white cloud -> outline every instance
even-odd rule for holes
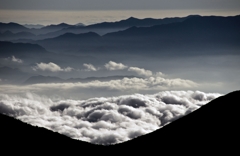
[[[167,75],[162,73],[163,72],[156,72],[155,76],[158,77],[165,77]]]
[[[12,61],[15,62],[19,63],[23,63],[23,61],[21,59],[17,58],[14,56],[12,56]]]
[[[135,72],[140,75],[145,76],[152,76],[152,71],[143,69],[143,68],[134,67],[130,67],[128,70],[129,71],[131,71]]]
[[[85,69],[85,71],[97,71],[99,69],[97,69],[91,64],[86,64],[86,63],[82,65],[88,69]]]
[[[5,58],[5,60],[9,60],[13,62],[19,63],[23,63],[23,60],[20,59],[15,57],[16,56],[12,56],[12,57]]]
[[[110,61],[104,65],[106,69],[111,71],[116,70],[122,70],[127,68],[128,66],[125,65],[121,63],[117,63],[112,61]]]
[[[216,97],[220,96],[220,94],[212,93],[205,93],[198,91],[166,91],[151,95],[137,94],[105,98],[106,97],[97,98],[93,98],[86,100],[69,100],[65,99],[61,100],[54,100],[47,97],[41,97],[35,94],[28,93],[25,97],[12,95],[0,94],[0,113],[15,117],[25,122],[52,130],[68,136],[72,138],[98,144],[108,145],[123,142],[156,130],[177,119],[192,112]]]
[[[56,64],[51,62],[47,63],[44,63],[40,62],[42,63],[37,63],[37,66],[32,67],[32,68],[34,71],[39,70],[45,71],[58,72],[60,71],[69,72],[73,70],[74,69],[70,67],[64,68],[62,68]]]
[[[123,70],[127,68],[128,68],[128,71],[134,72],[138,74],[139,75],[149,77],[149,76],[153,76],[153,73],[152,71],[137,67],[129,67],[121,63],[117,63],[112,61],[110,61],[104,65],[106,69],[111,71],[116,70]],[[162,77],[167,76],[161,72],[156,72],[156,74],[154,74],[155,77]]]

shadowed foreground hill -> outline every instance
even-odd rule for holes
[[[20,121],[4,115],[0,115],[1,130],[0,128],[1,136],[2,150],[8,147],[12,149],[9,153],[14,154],[32,154],[32,152],[28,152],[30,149],[38,153],[42,153],[46,154],[51,153],[57,154],[58,153],[88,153],[97,152],[105,155],[123,154],[127,154],[130,152],[139,153],[146,152],[149,154],[154,153],[159,154],[164,153],[171,154],[176,152],[176,154],[183,154],[204,153],[211,154],[209,153],[227,152],[228,154],[235,152],[239,153],[236,147],[240,138],[238,125],[239,121],[238,111],[236,107],[239,102],[238,99],[240,96],[240,91],[236,91],[211,101],[211,102],[190,114],[179,119],[152,133],[137,138],[127,142],[116,145],[106,146],[95,145],[88,143],[71,139],[67,137],[43,128],[39,128],[23,123]],[[17,151],[16,148],[22,149]],[[191,153],[190,150],[194,150]]]

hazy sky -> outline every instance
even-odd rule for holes
[[[191,0],[120,0],[52,0],[0,0],[0,22],[17,22],[21,24],[34,24],[38,23],[46,25],[49,24],[55,24],[63,22],[71,24],[75,24],[80,22],[86,24],[91,24],[100,22],[105,21],[115,21],[125,19],[131,16],[139,18],[145,18],[149,17],[156,18],[172,17],[176,16],[181,17],[186,16],[191,14],[210,15],[220,15],[224,16],[235,15],[240,14],[240,1],[238,0]]]
[[[181,0],[126,0],[82,0],[37,0],[0,0],[0,9],[8,9],[31,10],[136,10],[134,9],[140,10],[163,9],[227,9],[231,10],[233,9],[240,10],[240,1],[238,0]]]

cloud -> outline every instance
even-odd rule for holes
[[[17,58],[14,56],[12,56],[12,61],[15,62],[19,63],[23,63],[23,61],[21,59]]]
[[[51,62],[47,64],[48,63],[44,63],[40,62],[42,63],[37,63],[37,66],[32,67],[32,68],[34,71],[39,70],[46,71],[57,72],[61,71],[65,72],[69,72],[73,70],[74,69],[70,67],[64,68],[62,68],[56,64]]]
[[[71,99],[54,100],[47,97],[42,97],[36,94],[28,93],[24,96],[0,94],[0,113],[8,115],[19,119],[24,122],[46,128],[68,136],[74,139],[90,142],[94,144],[100,144],[107,145],[120,143],[151,132],[156,130],[175,120],[192,112],[211,100],[220,96],[220,94],[214,93],[206,93],[198,91],[164,91],[156,94],[148,95],[136,94],[114,97],[109,97],[93,98],[85,100],[69,100]]]
[[[165,77],[167,75],[162,73],[163,72],[156,72],[155,76],[158,77]]]
[[[86,64],[86,63],[82,65],[88,69],[85,69],[85,71],[97,71],[99,69],[97,69],[91,64]]]
[[[143,69],[143,68],[134,67],[130,67],[128,70],[128,71],[132,71],[135,72],[140,75],[145,76],[151,76],[152,75],[152,71]]]
[[[19,63],[23,63],[23,60],[20,59],[15,57],[16,56],[11,56],[13,57],[9,57],[4,60],[9,60],[13,62]]]
[[[44,83],[28,85],[8,85],[10,84],[1,85],[0,89],[0,93],[17,94],[23,94],[26,92],[32,92],[36,93],[40,95],[45,95],[53,97],[59,97],[77,99],[80,97],[83,99],[91,98],[92,97],[117,96],[125,94],[140,93],[152,93],[160,91],[169,90],[180,90],[195,89],[199,88],[199,84],[189,80],[179,79],[167,79],[158,77],[140,78],[128,78],[124,77],[126,78],[115,80],[105,81],[101,81],[97,80],[88,82],[66,83]]]
[[[128,71],[134,72],[138,74],[139,75],[149,77],[149,76],[153,76],[153,73],[152,71],[137,67],[129,67],[121,63],[117,63],[112,61],[110,61],[104,65],[106,69],[111,71],[116,70],[123,70],[127,68],[128,68]],[[156,72],[154,75],[156,77],[165,77],[166,75],[161,72]]]
[[[122,70],[127,68],[128,66],[125,65],[121,63],[117,63],[112,61],[110,61],[104,65],[106,69],[111,71],[116,70]]]

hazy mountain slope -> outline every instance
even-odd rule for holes
[[[22,60],[24,62],[18,65],[23,65],[28,66],[32,73],[33,72],[30,67],[35,66],[37,62],[38,63],[45,62],[43,63],[48,63],[52,62],[60,66],[69,66],[77,69],[85,63],[95,62],[96,64],[103,63],[103,61],[101,61],[95,57],[91,56],[88,56],[88,53],[77,56],[72,55],[68,54],[62,54],[50,52],[41,46],[37,44],[27,43],[14,43],[10,42],[0,41],[0,59],[4,60],[3,61],[3,64],[7,66],[11,63],[11,59],[9,60],[5,60],[8,58],[12,58],[12,55],[13,56]]]
[[[36,44],[26,43],[15,43],[3,41],[0,41],[0,57],[8,57],[12,55],[18,56],[21,55],[35,55],[39,53],[46,53],[47,51],[42,47]]]
[[[5,67],[0,67],[0,78],[2,82],[0,83],[8,83],[6,84],[13,83],[20,83],[24,81],[29,77],[35,75],[33,74],[32,74],[24,72],[17,68],[12,68],[4,66]]]
[[[0,33],[0,40],[5,41],[10,40],[25,39],[31,39],[36,37],[37,36],[29,32],[23,32],[13,33],[10,31],[6,31],[2,33]]]

